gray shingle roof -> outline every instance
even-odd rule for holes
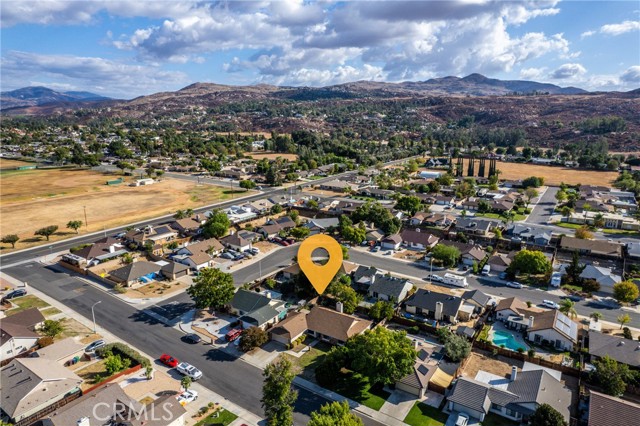
[[[384,275],[376,275],[374,282],[370,285],[369,290],[370,293],[376,293],[394,298],[395,301],[401,301],[404,292],[411,288],[411,286],[408,280]],[[409,289],[405,288],[409,283]]]
[[[255,292],[242,289],[240,289],[235,293],[230,305],[235,309],[245,312],[252,312],[256,310],[269,304],[271,299],[261,294]]]
[[[457,381],[448,400],[459,404],[473,410],[487,414],[491,403],[488,396],[491,387],[487,384],[465,377],[460,377]]]
[[[552,375],[541,369],[541,370],[522,371],[518,373],[515,381],[509,383],[507,389],[510,392],[518,396],[518,399],[510,405],[517,405],[518,412],[526,412],[527,410],[522,404],[532,403],[543,404],[548,404],[558,411],[568,420],[570,416],[571,396],[571,392],[563,386],[561,382],[554,378]],[[509,406],[508,408],[517,408]]]
[[[139,262],[134,262],[121,268],[115,270],[110,273],[111,276],[126,282],[132,281],[144,276],[152,273],[156,273],[160,271],[162,267],[155,263],[144,261],[137,261]]]
[[[589,334],[589,354],[599,357],[603,357],[606,355],[619,362],[627,364],[633,367],[640,367],[640,342],[627,339],[611,335],[590,331]]]
[[[607,395],[590,390],[589,413],[589,417],[588,422],[589,426],[611,426],[613,423],[612,419],[615,419],[617,425],[632,425],[637,423],[640,418],[640,405],[629,401]]]
[[[406,306],[414,306],[431,311],[435,311],[436,303],[441,301],[443,304],[443,314],[449,316],[455,316],[463,303],[463,299],[457,296],[453,296],[448,294],[440,293],[422,289],[418,289],[406,302]]]
[[[261,326],[270,321],[274,319],[280,313],[274,306],[270,305],[265,305],[239,318],[242,321],[252,324],[256,326]],[[284,303],[280,304],[284,306]]]

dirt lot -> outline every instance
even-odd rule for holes
[[[27,165],[35,165],[35,163],[26,162],[17,160],[2,158],[0,158],[0,169],[5,168],[15,167]]]
[[[609,185],[618,177],[618,172],[570,169],[572,168],[555,167],[542,165],[505,162],[497,161],[497,169],[501,171],[500,179],[512,180],[521,179],[531,176],[543,177],[546,184],[555,185],[559,185],[563,182],[569,184]],[[465,161],[463,170],[466,176],[467,171],[467,161]],[[476,174],[479,167],[476,160]]]
[[[28,170],[30,171],[5,172],[1,174],[0,216],[2,217],[2,235],[10,232],[19,235],[21,239],[16,245],[16,250],[45,243],[44,238],[34,236],[33,233],[39,228],[50,225],[58,225],[59,231],[50,238],[54,241],[72,236],[76,233],[66,228],[66,222],[73,220],[84,220],[84,206],[86,206],[88,230],[84,225],[79,233],[93,232],[174,212],[179,209],[194,208],[224,200],[231,197],[227,189],[210,185],[198,186],[191,182],[174,179],[167,179],[149,186],[131,187],[124,184],[117,186],[108,186],[104,183],[118,176],[86,170]],[[10,246],[4,245],[2,252],[10,251]]]
[[[496,358],[478,353],[472,352],[464,368],[462,373],[465,377],[474,378],[479,370],[483,370],[499,376],[507,377],[510,374],[512,365],[516,365],[518,368],[522,368],[523,362],[500,356]]]
[[[271,152],[264,152],[258,151],[256,152],[244,152],[245,156],[249,156],[256,160],[260,160],[264,158],[271,160],[278,158],[276,157],[281,157],[284,159],[293,161],[298,159],[298,154],[277,153]]]

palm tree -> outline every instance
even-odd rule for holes
[[[561,213],[563,217],[569,218],[572,214],[573,213],[573,209],[568,206],[564,206],[563,208],[562,206]]]
[[[574,319],[578,316],[577,312],[575,308],[575,302],[572,301],[568,299],[563,299],[560,304],[560,306],[559,311],[570,317]]]
[[[595,228],[603,228],[605,224],[605,222],[604,217],[602,213],[599,213],[594,216],[593,224]]]
[[[604,316],[599,312],[592,312],[590,315],[591,318],[596,322],[597,322]]]

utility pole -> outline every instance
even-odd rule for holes
[[[93,329],[94,335],[96,332],[96,325],[94,307],[102,302],[101,301],[101,300],[93,304],[91,308],[93,321]]]
[[[88,232],[88,223],[87,219],[86,206],[83,206],[84,212],[85,224],[85,228]]]

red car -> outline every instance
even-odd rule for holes
[[[226,340],[230,342],[235,340],[239,338],[242,332],[242,329],[236,328],[238,329],[233,329],[226,334]]]
[[[174,368],[179,364],[179,361],[175,358],[167,354],[163,354],[160,358],[160,361],[164,364],[169,367]]]

